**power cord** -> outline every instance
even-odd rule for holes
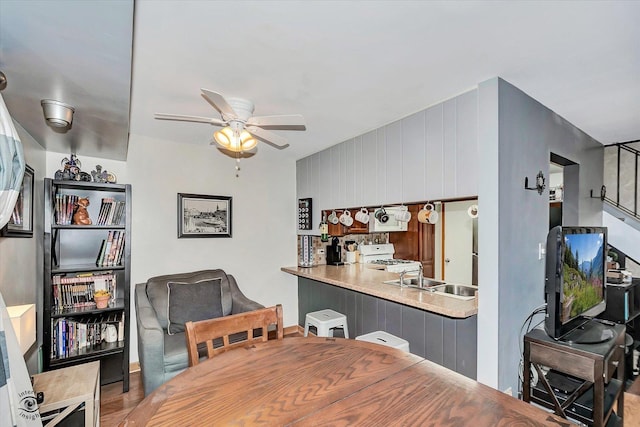
[[[518,384],[518,396],[522,396],[522,389],[524,381],[524,358],[522,345],[524,337],[524,335],[539,325],[542,321],[539,322],[532,327],[533,320],[536,315],[545,314],[547,305],[546,302],[536,308],[526,317],[521,326],[519,334],[519,352],[520,356],[518,374],[519,381]],[[538,379],[538,375],[535,370],[531,370],[531,384],[533,385],[537,384]]]

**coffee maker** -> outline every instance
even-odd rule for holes
[[[326,257],[327,265],[344,265],[341,258],[341,248],[339,244],[339,240],[338,237],[333,237],[331,244],[326,246]]]

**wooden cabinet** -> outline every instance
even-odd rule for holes
[[[431,224],[420,223],[417,219],[418,212],[422,209],[423,205],[412,204],[407,206],[412,215],[411,219],[408,224],[407,231],[402,233],[389,233],[389,242],[394,244],[395,253],[394,258],[402,259],[417,260],[422,263],[424,276],[433,278],[435,273],[435,225]]]
[[[535,329],[524,336],[524,368],[523,401],[532,402],[555,411],[555,413],[565,418],[569,417],[595,427],[603,427],[611,417],[623,418],[624,404],[624,358],[625,328],[622,324],[611,327],[615,334],[614,338],[599,344],[582,344],[568,343],[551,339],[543,329]],[[582,381],[570,396],[562,396],[549,382],[541,370],[543,366]],[[585,400],[591,402],[591,414],[585,414],[574,403],[579,401],[581,395],[591,392],[591,399]],[[531,378],[531,366],[536,370],[539,380],[543,387],[538,393],[532,389]],[[617,414],[613,414],[613,404],[617,401]]]
[[[64,368],[54,371],[37,374],[33,376],[33,388],[36,393],[43,392],[44,400],[37,408],[41,415],[43,421],[48,421],[46,425],[75,425],[71,418],[75,416],[75,410],[84,411],[84,427],[99,426],[100,412],[100,362],[92,362],[86,364]]]
[[[45,214],[43,240],[44,248],[43,313],[43,365],[45,371],[92,361],[100,361],[102,384],[123,381],[123,392],[129,389],[130,260],[131,248],[131,185],[68,181],[56,181],[45,178]],[[87,209],[92,225],[77,225],[66,219],[73,213],[74,198],[88,198],[90,203]],[[92,297],[96,289],[109,289],[112,297],[107,308],[98,309]],[[112,257],[102,256],[103,262],[98,260],[101,252]],[[110,218],[103,215],[108,211],[113,213]]]
[[[354,220],[352,225],[348,227],[339,222],[338,224],[332,224],[330,221],[328,224],[328,233],[330,236],[337,237],[343,236],[349,234],[365,234],[369,232],[368,224],[364,224],[360,222],[355,220],[355,215],[360,209],[350,209],[349,211],[351,215]],[[331,214],[332,210],[326,210],[321,212],[321,218],[324,212],[327,217]],[[338,216],[339,216],[345,211],[337,209],[335,211]]]

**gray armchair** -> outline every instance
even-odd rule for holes
[[[188,284],[198,284],[212,280],[216,285],[219,278],[220,299],[218,303],[221,307],[222,315],[236,314],[265,307],[249,299],[241,292],[233,276],[225,274],[222,269],[216,269],[152,277],[145,283],[137,284],[135,290],[135,306],[137,318],[138,351],[145,397],[156,388],[188,367],[187,345],[184,332],[175,332],[170,335],[168,331],[169,325],[169,283]]]

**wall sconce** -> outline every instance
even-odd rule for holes
[[[75,110],[72,106],[55,100],[47,99],[41,100],[45,119],[48,125],[55,128],[70,128],[72,124],[73,116]]]
[[[593,194],[593,189],[590,190],[590,198],[598,198],[603,201],[605,200],[606,196],[606,186],[604,185],[603,184],[600,190],[600,196],[598,197],[594,197]]]
[[[525,181],[524,186],[526,190],[536,190],[541,195],[543,192],[545,188],[545,179],[543,174],[540,170],[536,177],[536,186],[534,187],[529,187],[528,182],[528,177],[525,177]]]
[[[27,352],[36,341],[36,313],[35,304],[25,304],[27,305],[11,306],[7,307],[7,311],[9,315],[14,331],[23,355]]]

